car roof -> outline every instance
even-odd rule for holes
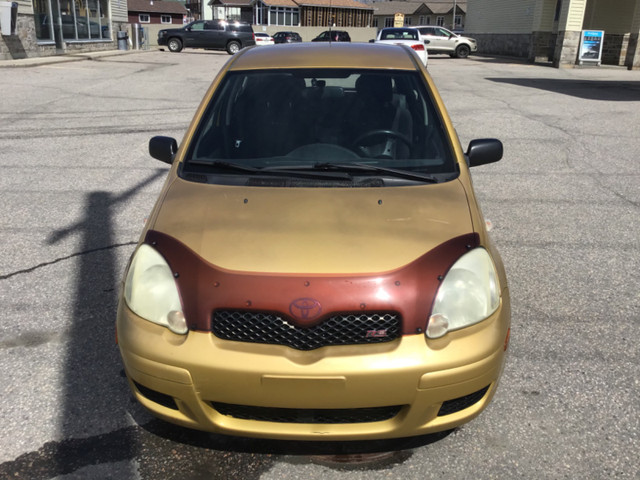
[[[412,52],[404,47],[395,45],[368,43],[308,43],[284,44],[275,49],[263,49],[251,47],[242,50],[233,57],[229,69],[236,70],[294,68],[351,68],[416,70],[416,64]]]

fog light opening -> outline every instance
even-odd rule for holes
[[[433,314],[429,319],[426,331],[426,335],[428,338],[435,339],[439,338],[443,336],[448,332],[449,326],[449,322],[447,317],[441,314]]]
[[[188,329],[186,320],[182,311],[171,310],[167,316],[167,321],[169,329],[173,332],[177,334],[183,335],[187,333]]]

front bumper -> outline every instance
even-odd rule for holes
[[[372,345],[326,347],[311,351],[300,351],[281,346],[224,341],[207,332],[190,332],[184,337],[138,317],[129,310],[124,301],[120,302],[117,322],[118,342],[129,382],[136,399],[155,415],[167,421],[192,428],[224,434],[277,439],[320,440],[358,440],[403,437],[448,430],[471,420],[487,406],[494,394],[504,362],[510,315],[509,296],[505,290],[502,305],[493,316],[477,325],[431,340],[421,334],[404,336],[394,342]],[[329,420],[318,421],[318,412],[327,412]]]

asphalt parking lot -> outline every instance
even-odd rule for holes
[[[448,434],[383,442],[329,443],[276,442],[225,437],[184,430],[155,420],[130,398],[115,341],[114,322],[119,280],[168,168],[147,155],[147,141],[153,134],[181,137],[212,78],[228,58],[227,54],[188,50],[180,54],[156,51],[75,58],[73,62],[37,64],[27,67],[0,66],[3,90],[0,106],[0,201],[3,207],[0,216],[0,293],[5,319],[0,325],[0,479],[279,479],[374,479],[637,478],[640,447],[640,224],[640,72],[613,67],[558,69],[506,59],[477,57],[461,60],[432,55],[428,67],[445,101],[464,148],[473,138],[498,137],[506,147],[502,162],[472,169],[476,191],[509,275],[512,305],[512,334],[506,368],[494,401],[478,419]]]

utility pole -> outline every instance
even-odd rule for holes
[[[455,0],[453,0],[453,11],[452,22],[452,26],[451,31],[455,30],[455,22],[457,5],[457,1]]]

